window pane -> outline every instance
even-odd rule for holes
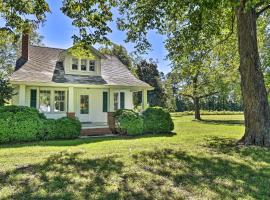
[[[80,113],[83,114],[89,114],[89,96],[87,95],[81,95],[80,98]]]
[[[89,70],[91,71],[95,71],[95,61],[91,60],[93,61],[89,61]]]
[[[118,98],[119,94],[118,93],[114,93],[114,110],[118,110]]]
[[[54,98],[55,98],[54,101],[55,99],[54,104],[54,112],[64,112],[65,110],[65,91],[55,91]]]
[[[39,106],[39,110],[42,112],[50,112],[51,110],[51,101],[50,103],[51,92],[48,90],[40,90]]]
[[[87,61],[84,59],[82,59],[81,62],[81,69],[82,71],[86,71],[87,69]]]
[[[72,70],[78,70],[78,59],[73,58],[72,61]]]

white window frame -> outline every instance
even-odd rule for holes
[[[96,62],[97,64],[96,60],[88,60],[88,71],[91,72],[95,72],[96,71],[96,67],[97,66]],[[94,70],[90,70],[90,62],[94,62]]]
[[[80,63],[80,59],[73,57],[71,59],[71,70],[74,71],[80,71],[81,69]],[[77,65],[77,69],[73,69],[72,64],[73,66],[73,60],[74,60],[77,59],[78,61]]]
[[[71,57],[71,61],[70,68],[72,72],[80,72],[85,73],[89,72],[92,73],[96,73],[97,69],[97,60],[93,60],[82,58]],[[77,59],[78,61],[78,69],[76,70],[72,68],[73,60],[73,59]],[[82,60],[86,60],[86,70],[81,70],[81,62]],[[94,71],[90,70],[90,63],[92,60],[95,64],[94,67]]]
[[[37,97],[38,99],[37,108],[40,112],[39,107],[40,109],[40,91],[45,90],[49,91],[51,92],[50,97],[50,104],[51,104],[50,108],[50,112],[44,112],[42,113],[53,114],[62,114],[67,112],[67,104],[68,94],[67,89],[63,88],[54,88],[40,87],[39,89],[38,87]],[[54,112],[55,107],[54,102],[55,104],[55,91],[64,91],[65,93],[65,110],[63,111],[58,112]]]
[[[120,103],[121,100],[121,96],[120,98],[122,92],[123,93],[125,94],[125,98],[126,96],[126,92],[121,90],[122,91],[119,91],[113,92],[113,110],[116,111],[120,109],[121,105],[121,101]],[[118,109],[116,110],[114,108],[114,94],[117,93],[118,93]],[[126,99],[125,102],[123,103],[125,103],[124,107],[126,108]]]

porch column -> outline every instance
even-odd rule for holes
[[[20,85],[19,88],[19,105],[22,106],[26,106],[25,101],[25,90],[26,86],[24,85]]]
[[[68,90],[68,109],[67,116],[70,117],[75,117],[74,101],[74,87],[69,87]]]
[[[148,105],[147,95],[147,91],[145,88],[142,92],[142,108],[143,110],[147,109]]]

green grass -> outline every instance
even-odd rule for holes
[[[205,115],[202,122],[192,121],[192,116],[174,117],[175,126],[174,135],[163,135],[145,136],[133,138],[124,137],[120,138],[95,138],[10,145],[0,145],[0,199],[129,199],[255,199],[270,199],[270,149],[255,147],[240,147],[235,145],[236,141],[241,137],[244,131],[242,115],[227,115],[209,116]]]

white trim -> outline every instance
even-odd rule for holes
[[[19,105],[21,106],[25,106],[26,96],[26,85],[20,85],[19,88]]]

